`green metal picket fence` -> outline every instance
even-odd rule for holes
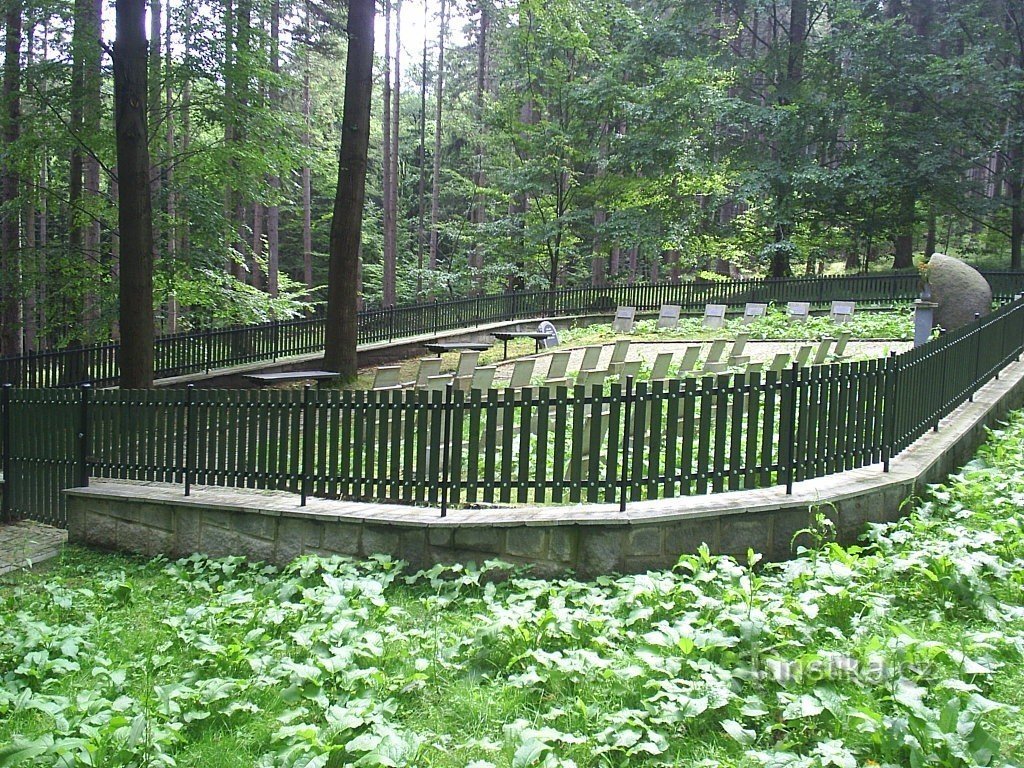
[[[642,311],[655,311],[663,304],[675,304],[694,312],[709,303],[741,305],[747,302],[807,301],[824,308],[833,300],[872,302],[910,301],[918,296],[919,278],[914,271],[901,273],[777,279],[623,285],[520,292],[364,310],[358,314],[357,332],[359,344],[372,344],[460,329],[471,329],[482,324],[527,318],[564,316],[613,311],[617,305],[633,306]],[[157,379],[323,351],[324,318],[320,311],[306,317],[245,326],[210,329],[160,336],[155,342],[155,371]],[[86,382],[104,386],[116,384],[118,377],[118,344],[106,343],[12,357],[0,357],[0,382],[30,388],[74,386]],[[1007,300],[1024,289],[1024,272],[984,272],[997,300]]]
[[[291,390],[180,390],[3,389],[1,416],[4,516],[64,524],[62,489],[87,484],[89,476],[174,483],[280,490],[319,497],[385,501],[441,508],[465,504],[616,503],[782,485],[891,460],[1024,351],[1024,301],[1017,300],[968,326],[908,352],[888,358],[734,376],[724,375],[649,383],[618,382],[602,388],[534,388],[464,392]]]

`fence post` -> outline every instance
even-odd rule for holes
[[[794,362],[792,366],[782,372],[783,396],[780,429],[780,467],[784,472],[786,494],[792,494],[795,472],[796,437],[797,433],[796,426],[797,417],[799,364]]]
[[[942,368],[939,406],[932,432],[939,432],[939,423],[943,414],[946,410],[947,390],[947,366],[943,364]],[[948,349],[948,345],[944,348]]]
[[[887,473],[890,469],[890,462],[893,451],[895,425],[897,358],[894,350],[886,360],[886,367],[883,400],[883,418],[882,453],[883,471]]]
[[[205,359],[205,371],[207,374],[211,370],[212,362],[212,335],[213,337],[212,327],[208,326],[205,333],[206,350]]]
[[[184,494],[187,498],[190,494],[194,459],[193,455],[194,435],[194,398],[195,384],[188,384],[186,389],[185,436],[184,465]]]
[[[11,498],[12,476],[10,469],[11,465],[11,414],[10,401],[13,384],[5,383],[2,389],[2,399],[0,399],[0,407],[2,411],[3,426],[2,435],[2,466],[0,470],[3,474],[2,501],[2,509],[0,509],[0,521],[13,523]]]
[[[975,340],[975,358],[974,365],[973,380],[968,400],[969,402],[973,402],[974,394],[978,387],[980,371],[981,327],[976,327],[972,333]],[[980,313],[975,312],[974,317],[976,325],[980,318]]]
[[[450,381],[446,386],[443,406],[443,443],[441,447],[441,452],[442,463],[440,483],[441,503],[441,517],[443,518],[447,516],[451,462],[451,455],[452,407],[454,388],[454,383]]]
[[[77,453],[77,487],[88,487],[89,483],[88,462],[89,423],[89,406],[92,386],[88,383],[83,383],[80,387],[81,395],[80,399],[79,422]]]
[[[303,438],[302,463],[300,480],[301,486],[301,493],[300,506],[306,506],[309,489],[309,474],[311,470],[313,451],[313,437],[311,411],[311,397],[312,385],[308,383],[304,386],[302,406],[303,422],[302,434]]]
[[[274,317],[272,329],[273,349],[273,360],[275,363],[280,354],[280,320]]]
[[[624,513],[626,509],[626,496],[628,469],[629,449],[633,396],[633,376],[626,376],[626,382],[622,441],[619,498],[619,513]],[[597,406],[599,413],[602,405],[598,401]]]
[[[999,347],[1000,351],[1000,357],[999,364],[996,369],[995,379],[999,381],[999,373],[1003,366],[1008,363],[1006,351],[1006,321],[1002,318],[998,321],[1000,330],[1000,343]]]

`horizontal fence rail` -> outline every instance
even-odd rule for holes
[[[288,491],[300,495],[437,506],[485,504],[615,503],[784,485],[891,460],[1024,352],[1024,301],[1018,299],[967,326],[907,352],[886,358],[766,372],[635,383],[630,379],[603,387],[546,387],[465,392],[294,390],[160,390],[20,389],[4,386],[0,410],[4,515],[64,524],[63,489],[87,484],[89,476],[181,484],[187,493],[192,484]]]
[[[635,306],[640,311],[656,310],[663,304],[675,304],[694,311],[709,303],[739,305],[749,302],[807,301],[822,308],[835,299],[868,302],[908,301],[917,298],[920,288],[917,272],[904,273],[756,280],[738,280],[574,288],[545,291],[528,291],[361,311],[357,319],[357,343],[371,344],[518,319],[612,312],[619,305]],[[155,341],[155,376],[160,379],[323,351],[325,322],[321,311],[309,316],[254,325],[212,329],[161,336]],[[105,387],[118,383],[118,344],[106,343],[0,359],[0,382],[28,388],[67,387],[87,383]],[[984,272],[996,299],[1003,302],[1024,290],[1024,272]]]

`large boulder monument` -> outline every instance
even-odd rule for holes
[[[974,321],[976,314],[983,315],[990,313],[992,301],[992,290],[986,279],[977,270],[960,260],[940,253],[934,253],[922,268],[931,294],[931,301],[937,304],[934,313],[934,324],[950,331]]]

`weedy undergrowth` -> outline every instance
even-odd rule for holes
[[[812,508],[798,542],[807,549],[794,561],[765,565],[753,551],[741,562],[700,549],[668,571],[584,581],[534,579],[504,563],[452,565],[410,574],[388,556],[361,562],[303,556],[284,569],[248,563],[240,558],[143,561],[74,550],[51,572],[19,574],[0,599],[0,766],[243,766],[312,768],[351,765],[528,768],[631,766],[939,766],[1013,766],[1024,747],[1024,533],[1022,529],[1024,418],[1017,416],[949,483],[924,490],[912,514],[897,524],[872,526],[860,546],[839,547],[826,508]]]

